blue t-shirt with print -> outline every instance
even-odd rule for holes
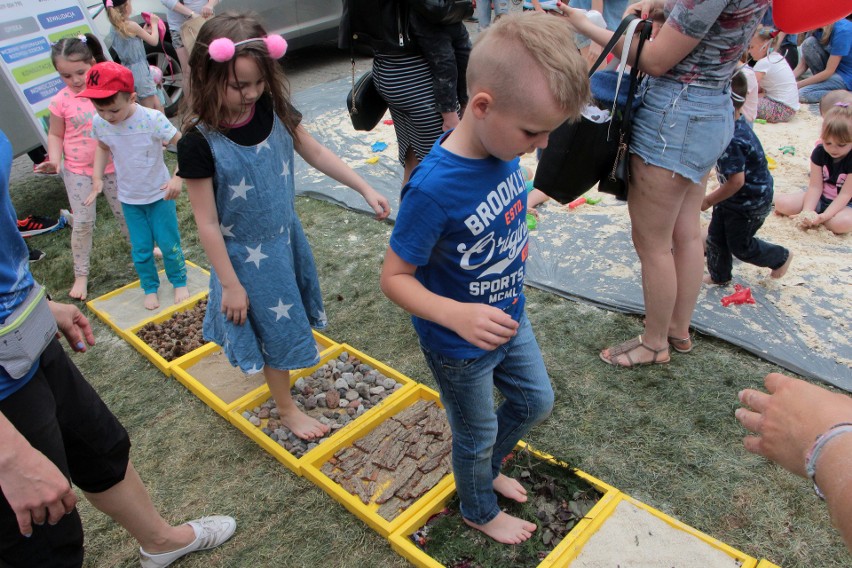
[[[4,243],[0,248],[0,323],[4,323],[8,317],[26,298],[35,282],[29,270],[28,249],[17,227],[17,217],[11,202],[9,192],[9,183],[12,160],[12,146],[5,134],[0,130],[0,243]],[[20,379],[12,379],[0,365],[0,400],[3,400],[24,386],[35,373],[38,363],[36,363],[29,373]]]
[[[852,22],[845,19],[841,19],[834,24],[827,49],[828,53],[833,56],[840,56],[841,58],[836,71],[843,79],[846,84],[847,89],[852,89]],[[820,29],[814,35],[820,41],[822,37],[822,30]]]
[[[497,158],[473,159],[461,157],[442,148],[440,138],[412,175],[402,192],[399,212],[390,240],[390,247],[402,260],[416,266],[415,277],[431,292],[460,302],[489,304],[502,309],[517,321],[523,312],[524,304],[523,285],[528,242],[525,182],[518,158],[505,162]],[[427,320],[413,316],[412,321],[422,344],[431,350],[452,358],[463,359],[480,357],[487,352],[474,346],[449,329]]]
[[[743,187],[733,195],[716,205],[744,211],[756,211],[767,207],[772,203],[774,182],[769,170],[764,151],[758,138],[746,120],[742,115],[735,123],[735,130],[733,138],[717,163],[717,170],[721,183],[729,176],[742,172],[745,178]]]

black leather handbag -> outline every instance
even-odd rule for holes
[[[585,117],[575,121],[566,121],[550,134],[548,145],[543,151],[534,180],[534,187],[560,202],[565,203],[572,201],[598,184],[598,191],[611,194],[620,200],[627,200],[629,185],[629,146],[631,134],[634,97],[638,89],[640,80],[638,66],[633,64],[629,77],[626,105],[614,105],[611,117],[605,122],[595,122]],[[647,20],[630,25],[637,17],[629,14],[621,23],[602,53],[591,69],[597,69],[625,31],[638,29],[637,46],[637,62],[645,41],[650,37],[651,22]],[[617,91],[612,97],[613,102],[618,100]]]
[[[346,104],[354,129],[361,131],[371,131],[376,126],[389,107],[378,91],[374,83],[372,71],[368,71],[355,82],[353,73],[353,86],[347,96]]]

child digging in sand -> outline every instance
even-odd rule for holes
[[[163,156],[163,144],[175,144],[181,135],[161,112],[137,104],[132,72],[115,62],[102,62],[91,67],[86,76],[86,88],[76,96],[91,99],[98,114],[92,121],[92,135],[99,143],[95,153],[91,192],[84,205],[91,205],[103,190],[105,169],[110,152],[115,166],[118,196],[129,231],[132,257],[145,297],[143,306],[151,311],[159,307],[158,290],[160,282],[154,258],[154,241],[161,247],[166,274],[174,289],[174,304],[188,299],[185,261],[180,242],[175,200],[180,193],[182,181],[176,174],[170,178]]]
[[[480,34],[471,54],[468,69],[469,103],[458,127],[438,140],[403,189],[399,214],[387,250],[381,277],[382,291],[411,314],[426,360],[436,380],[453,435],[452,464],[464,521],[500,543],[515,544],[528,540],[537,525],[501,511],[496,494],[521,502],[528,499],[521,483],[500,473],[502,461],[528,431],[551,413],[554,397],[542,356],[524,309],[523,283],[528,239],[525,184],[518,156],[546,146],[549,133],[568,118],[577,118],[589,94],[587,67],[574,46],[563,20],[536,11],[506,16]],[[494,410],[493,388],[501,392],[505,400]]]
[[[785,248],[754,237],[771,210],[773,193],[773,181],[763,149],[757,137],[742,115],[741,111],[748,89],[747,78],[739,71],[732,80],[731,91],[736,122],[733,139],[717,163],[717,170],[720,177],[720,186],[703,199],[702,211],[714,207],[706,241],[706,258],[709,274],[704,276],[704,283],[726,285],[732,278],[732,260],[734,256],[744,262],[772,269],[769,275],[773,278],[780,278],[786,273],[792,260],[792,253]]]

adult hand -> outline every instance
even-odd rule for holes
[[[214,8],[217,2],[215,0],[211,0],[204,5],[201,10],[201,16],[206,19],[214,15]]]
[[[448,327],[474,346],[484,350],[491,351],[506,343],[516,335],[519,324],[510,315],[495,307],[486,304],[458,302],[458,309],[454,310]]]
[[[0,488],[16,516],[20,533],[28,538],[33,533],[32,524],[41,525],[46,521],[53,526],[65,515],[74,509],[77,499],[69,481],[55,465],[41,453],[28,444],[25,439],[21,438],[12,447],[2,449],[6,457],[0,465]]]
[[[761,455],[775,462],[795,474],[806,477],[805,462],[807,453],[817,437],[835,424],[852,421],[852,398],[844,394],[834,393],[818,386],[777,373],[771,373],[764,380],[768,394],[752,389],[745,389],[738,394],[740,402],[751,409],[741,408],[736,410],[736,418],[745,428],[756,435],[746,436],[743,441],[745,448],[750,452]]]
[[[73,305],[54,302],[50,301],[49,306],[58,326],[60,333],[63,334],[72,350],[79,352],[85,352],[87,348],[86,345],[93,346],[95,343],[95,338],[89,321],[77,307]]]

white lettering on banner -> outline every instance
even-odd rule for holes
[[[478,235],[484,231],[518,195],[522,195],[525,191],[525,181],[520,170],[514,172],[504,181],[499,184],[497,188],[488,193],[484,201],[475,208],[475,214],[469,216],[464,222],[474,236]]]

